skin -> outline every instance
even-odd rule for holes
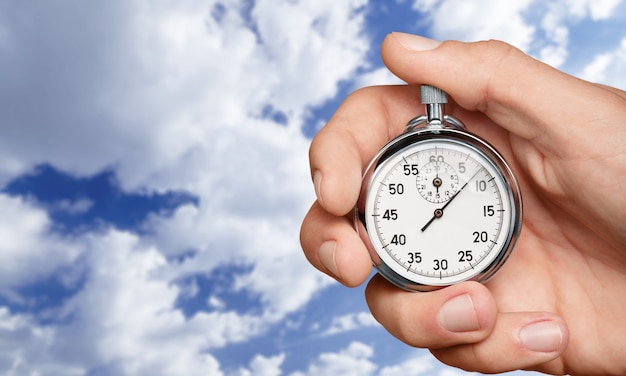
[[[516,248],[506,265],[486,284],[466,282],[429,293],[405,292],[376,275],[367,285],[366,298],[373,316],[392,334],[411,346],[427,348],[442,362],[467,370],[494,373],[524,368],[554,374],[589,375],[626,375],[626,193],[626,92],[574,78],[533,59],[509,45],[495,41],[464,43],[449,41],[440,43],[420,37],[395,33],[385,38],[381,53],[386,66],[409,85],[364,88],[350,95],[311,143],[310,162],[317,198],[302,224],[301,242],[305,255],[314,266],[349,287],[364,284],[373,266],[368,253],[353,227],[351,213],[360,191],[361,175],[370,159],[384,144],[403,131],[407,120],[423,112],[419,99],[419,84],[428,84],[442,88],[452,99],[445,112],[464,121],[470,131],[491,142],[507,159],[519,181],[524,204],[524,224]],[[452,307],[472,320],[457,328],[443,325],[443,307],[459,296],[456,302],[469,302],[470,315]],[[537,324],[552,336],[540,336],[540,351],[525,343],[524,328]]]

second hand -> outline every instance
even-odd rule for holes
[[[445,205],[440,208],[436,209],[432,218],[421,228],[421,232],[423,232],[433,223],[435,219],[440,218],[443,216],[444,210],[467,186],[471,180],[475,179],[474,178],[482,168],[476,171],[469,180],[467,180],[465,184],[445,203]]]

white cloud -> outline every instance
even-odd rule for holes
[[[196,120],[205,118],[205,123],[197,124],[201,142],[197,145],[191,144],[182,156],[145,177],[152,187],[187,189],[200,197],[200,207],[182,207],[170,219],[156,218],[151,223],[159,249],[170,255],[193,248],[198,254],[170,270],[181,275],[208,270],[222,263],[236,262],[253,265],[252,272],[237,279],[237,288],[250,290],[261,295],[269,310],[280,316],[301,307],[320,288],[330,283],[329,279],[316,272],[301,255],[297,238],[300,221],[314,198],[308,171],[308,141],[300,130],[307,107],[319,103],[335,95],[338,81],[350,77],[359,65],[365,64],[366,42],[361,35],[363,17],[360,11],[364,1],[355,1],[339,6],[332,2],[287,2],[281,3],[261,1],[256,3],[251,13],[258,36],[245,40],[249,53],[232,58],[228,56],[235,50],[242,55],[242,46],[221,47],[225,52],[219,62],[223,66],[219,72],[227,69],[237,73],[237,82],[227,82],[219,75],[210,75],[212,92],[200,96],[207,99],[199,106],[191,106],[190,111],[197,111]],[[284,127],[257,117],[268,103],[275,109],[287,115],[288,125]],[[208,72],[216,59],[211,55],[196,57],[205,60]],[[227,23],[233,9],[228,9],[220,25]],[[228,106],[221,102],[224,98],[231,101]],[[225,44],[231,38],[226,34]],[[246,87],[244,94],[238,88]],[[212,98],[221,98],[215,104]]]
[[[54,307],[42,313],[42,317],[12,314],[4,307],[0,307],[0,342],[8,346],[0,358],[0,370],[11,370],[17,374],[38,373],[54,375],[82,375],[95,368],[106,374],[141,375],[146,374],[171,375],[221,375],[219,362],[207,351],[250,339],[261,334],[275,323],[275,318],[263,313],[259,316],[222,310],[210,313],[200,312],[187,319],[176,306],[176,300],[183,292],[160,270],[168,265],[166,259],[157,249],[144,246],[135,234],[111,230],[102,234],[89,234],[73,240],[81,246],[86,279],[80,291],[59,307]],[[44,242],[53,243],[55,237],[48,233],[49,222],[43,212],[27,207],[18,199],[1,196],[4,213],[11,215],[13,236],[19,241],[28,240],[26,244],[16,244],[5,235],[2,266],[8,268],[2,277],[10,279],[11,283],[30,281],[27,277],[42,278],[35,273],[49,275],[60,263],[72,261],[59,256],[57,262],[41,262],[37,250],[56,249],[43,246]],[[252,369],[269,369],[270,364],[259,359],[252,364]],[[43,317],[54,324],[45,326],[37,322]],[[0,223],[0,230],[9,229],[8,225]],[[65,248],[69,243],[62,243],[58,248]],[[38,270],[45,265],[51,270]],[[12,206],[21,210],[11,211]],[[31,246],[34,253],[27,252]],[[13,249],[21,251],[14,255]]]
[[[308,141],[299,130],[308,107],[335,96],[338,81],[349,78],[365,61],[368,45],[362,34],[364,0],[354,0],[339,6],[330,1],[258,1],[247,16],[240,2],[189,2],[161,4],[139,2],[130,7],[124,1],[65,9],[61,7],[33,9],[11,4],[2,18],[8,40],[2,47],[9,65],[0,75],[7,79],[0,91],[0,96],[22,104],[11,107],[3,117],[12,127],[2,127],[0,140],[11,140],[0,156],[6,177],[43,159],[61,169],[86,174],[97,172],[104,166],[116,165],[123,188],[152,190],[185,189],[201,197],[200,208],[182,207],[172,220],[158,223],[158,248],[170,254],[193,248],[203,253],[193,261],[208,262],[190,269],[207,271],[219,263],[243,258],[256,265],[252,276],[239,282],[242,288],[248,285],[267,293],[267,301],[285,312],[299,307],[322,280],[319,276],[300,279],[307,266],[300,253],[297,238],[299,222],[313,198],[307,164]],[[288,115],[287,128],[258,118],[266,104]],[[291,279],[304,282],[300,293],[280,302]],[[38,32],[10,15],[29,12]],[[30,68],[38,73],[38,81],[26,80]],[[64,17],[82,12],[100,17]],[[266,273],[283,279],[267,280]]]
[[[333,1],[257,1],[249,11],[239,2],[134,3],[132,7],[125,2],[78,6],[66,11],[69,16],[82,12],[98,16],[65,18],[63,7],[32,9],[12,5],[2,20],[10,31],[8,47],[1,51],[12,64],[0,74],[8,84],[0,87],[0,97],[24,102],[6,113],[7,123],[20,125],[0,129],[0,140],[11,140],[11,144],[0,148],[0,168],[16,157],[23,168],[43,159],[60,169],[89,174],[114,164],[123,189],[144,191],[182,189],[200,197],[200,207],[182,207],[170,220],[154,219],[152,244],[168,256],[194,249],[199,254],[169,271],[182,274],[208,271],[221,263],[236,262],[255,266],[249,275],[239,278],[238,287],[260,293],[269,309],[280,315],[301,307],[317,289],[331,283],[311,268],[301,254],[297,238],[299,224],[314,197],[308,172],[308,141],[299,130],[309,107],[334,97],[339,81],[350,78],[360,66],[366,65],[367,41],[363,35],[365,0],[352,0],[339,6]],[[259,117],[268,105],[286,115],[286,127]],[[8,15],[29,11],[37,30],[20,23]],[[29,62],[38,62],[39,81],[24,80]],[[16,172],[6,167],[6,176]]]
[[[379,327],[380,325],[369,312],[360,312],[356,313],[351,313],[333,318],[330,327],[325,330],[320,334],[323,336],[328,336],[342,333],[359,329],[366,327]]]
[[[0,284],[7,287],[42,278],[63,267],[78,268],[72,263],[80,256],[85,285],[76,295],[45,313],[50,325],[37,324],[38,318],[6,314],[6,324],[18,319],[29,320],[19,328],[44,332],[46,342],[31,334],[13,344],[13,356],[6,358],[2,369],[11,369],[10,360],[19,363],[19,374],[43,372],[51,361],[67,374],[95,371],[112,374],[222,374],[218,360],[206,352],[260,335],[288,313],[298,309],[331,280],[314,270],[302,255],[298,241],[299,224],[314,197],[308,171],[308,144],[300,129],[310,106],[320,104],[336,95],[338,82],[350,78],[366,61],[369,46],[363,34],[365,0],[352,0],[338,5],[334,0],[272,1],[256,1],[250,10],[240,2],[193,1],[166,3],[113,1],[100,4],[48,5],[4,4],[0,13],[1,94],[3,126],[0,130],[0,181],[4,181],[42,161],[77,174],[95,174],[106,166],[114,166],[124,190],[147,192],[182,188],[200,198],[199,206],[181,206],[171,218],[152,217],[145,225],[149,236],[109,230],[66,240],[49,231],[52,224],[43,211],[18,200],[1,196],[0,231],[7,231],[0,255]],[[249,291],[262,299],[264,312],[257,315],[232,312],[215,296],[206,303],[219,310],[186,318],[176,306],[177,297],[197,295],[197,286],[178,287],[173,281],[231,263],[252,267],[230,288]],[[59,201],[55,209],[78,213],[91,209],[90,201]],[[282,361],[281,356],[253,360],[251,370],[277,369]],[[283,126],[261,116],[267,106],[284,114],[288,123]],[[178,263],[167,260],[190,250],[196,253]],[[39,341],[36,350],[28,350],[31,341]],[[19,327],[3,334],[15,336]]]
[[[500,39],[525,50],[529,48],[536,28],[524,19],[523,14],[534,0],[506,1],[493,0],[483,1],[449,0],[416,0],[413,7],[417,10],[428,14],[428,19],[432,24],[431,31],[434,38],[439,39],[453,39],[467,41],[490,39]]]
[[[360,342],[352,342],[348,347],[336,353],[322,353],[308,368],[306,372],[297,372],[290,375],[293,376],[311,376],[324,375],[363,376],[372,375],[377,367],[370,359],[373,355],[373,348]]]
[[[537,57],[543,61],[556,67],[562,66],[568,57],[570,45],[570,29],[582,20],[588,18],[595,21],[611,17],[621,0],[605,0],[601,1],[589,0],[562,0],[545,3],[539,2],[535,4],[535,12],[541,15],[539,25],[543,36],[536,35],[535,45]]]
[[[367,4],[367,0],[351,0],[343,2],[340,7],[335,0],[283,2],[264,0],[256,3],[253,13],[257,20],[258,29],[263,40],[266,53],[275,60],[271,71],[277,74],[275,78],[279,83],[268,97],[274,104],[290,113],[311,104],[320,104],[336,94],[338,79],[350,77],[358,66],[365,64],[364,55],[369,47],[367,41],[361,36],[364,26],[364,18],[363,7]]]
[[[626,89],[626,38],[624,38],[616,49],[612,51],[606,52],[596,56],[590,63],[583,68],[579,75],[582,78],[594,82],[598,82],[624,89]]]
[[[0,162],[5,178],[43,159],[61,169],[87,174],[111,165],[117,166],[123,186],[130,188],[153,183],[152,177],[169,171],[169,180],[159,182],[167,186],[193,184],[201,171],[187,169],[186,160],[214,146],[221,130],[252,127],[249,123],[269,104],[286,114],[292,126],[299,126],[307,106],[321,103],[335,94],[338,81],[349,77],[364,61],[368,46],[362,33],[364,0],[352,0],[339,6],[332,2],[309,1],[258,1],[247,16],[244,3],[233,1],[223,3],[194,1],[167,3],[110,1],[105,4],[83,4],[66,10],[62,6],[15,4],[6,5],[0,20],[6,30],[7,42],[0,46],[0,51],[5,58],[1,78],[0,98],[5,100],[3,119],[9,126],[2,129]],[[33,21],[22,24],[20,14]],[[170,175],[180,169],[176,180]]]
[[[332,375],[385,376],[419,376],[436,374],[440,376],[465,375],[469,376],[474,374],[453,369],[442,364],[425,350],[417,349],[409,349],[406,359],[396,364],[380,368],[373,362],[374,348],[361,342],[352,342],[347,347],[336,352],[321,353],[308,367],[306,371],[300,371],[289,374],[293,376]]]
[[[271,357],[266,357],[259,355],[254,357],[250,364],[250,369],[240,369],[237,376],[278,376],[282,375],[281,366],[285,359],[285,354],[281,354]]]
[[[563,0],[547,2],[540,2],[535,0],[505,1],[492,0],[486,1],[444,0],[415,0],[414,9],[427,14],[433,36],[438,39],[454,39],[468,41],[491,39],[503,40],[527,52],[537,56],[541,60],[556,67],[561,67],[569,56],[570,40],[570,28],[586,18],[596,21],[611,18],[622,0]]]
[[[582,18],[588,16],[595,21],[609,18],[622,0],[565,0],[564,2],[568,9],[571,15]]]
[[[414,376],[432,374],[435,367],[436,362],[432,355],[416,351],[415,353],[402,363],[384,368],[380,371],[379,376]],[[445,370],[440,372],[441,376]]]
[[[60,211],[65,212],[71,215],[76,215],[83,214],[90,210],[94,203],[93,201],[85,198],[81,198],[76,200],[68,200],[64,199],[54,203],[52,209],[56,211]]]
[[[226,304],[223,300],[216,296],[213,295],[209,297],[207,301],[207,305],[212,308],[218,310],[222,310],[226,308]]]
[[[72,264],[81,254],[83,250],[79,244],[73,241],[51,233],[52,222],[43,209],[37,208],[22,199],[0,195],[0,237],[2,241],[0,245],[0,294],[9,294],[12,288],[37,281],[48,277],[61,268]]]
[[[18,314],[11,314],[7,308],[0,306],[0,367],[5,375],[43,374],[41,375],[64,376],[85,375],[84,369],[75,365],[61,364],[50,352],[50,347],[54,340],[54,330],[40,325],[31,316]]]
[[[180,264],[172,265],[167,272],[182,276],[206,271],[225,263],[241,263],[255,266],[249,273],[238,278],[236,288],[248,289],[261,296],[268,309],[280,315],[297,309],[307,302],[316,290],[330,283],[329,279],[312,268],[300,252],[297,238],[300,222],[314,198],[307,162],[308,142],[297,130],[284,129],[263,121],[251,122],[252,127],[221,132],[220,144],[205,151],[203,159],[207,162],[197,164],[200,171],[203,164],[211,173],[198,180],[193,190],[200,195],[200,207],[185,206],[178,209],[171,218],[154,217],[149,224],[156,234],[153,240],[160,250],[170,255],[192,249],[198,252]]]
[[[353,88],[355,90],[364,87],[380,85],[396,85],[407,84],[391,73],[386,67],[382,67],[377,69],[361,74],[356,77],[355,76]]]
[[[175,375],[196,375],[219,374],[219,363],[207,350],[219,348],[257,336],[265,330],[273,321],[262,316],[242,315],[229,311],[201,312],[187,319],[175,305],[179,292],[171,280],[160,278],[158,271],[167,261],[156,249],[143,247],[135,235],[116,231],[111,231],[100,236],[90,236],[91,248],[88,259],[88,276],[82,289],[58,310],[54,318],[63,321],[70,319],[68,323],[51,328],[49,352],[53,353],[58,363],[72,365],[86,370],[101,369],[108,374],[141,375],[146,374]],[[33,371],[37,369],[39,358],[30,359]]]

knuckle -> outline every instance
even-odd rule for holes
[[[505,42],[491,39],[483,41],[475,42],[474,45],[478,52],[478,56],[481,57],[484,62],[493,65],[499,65],[511,59],[516,59],[522,56],[526,56],[521,50]]]

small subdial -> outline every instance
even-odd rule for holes
[[[453,167],[442,161],[432,161],[423,166],[417,177],[417,188],[421,196],[426,200],[433,203],[442,203],[448,201],[456,192],[459,188],[459,179],[457,174]]]

